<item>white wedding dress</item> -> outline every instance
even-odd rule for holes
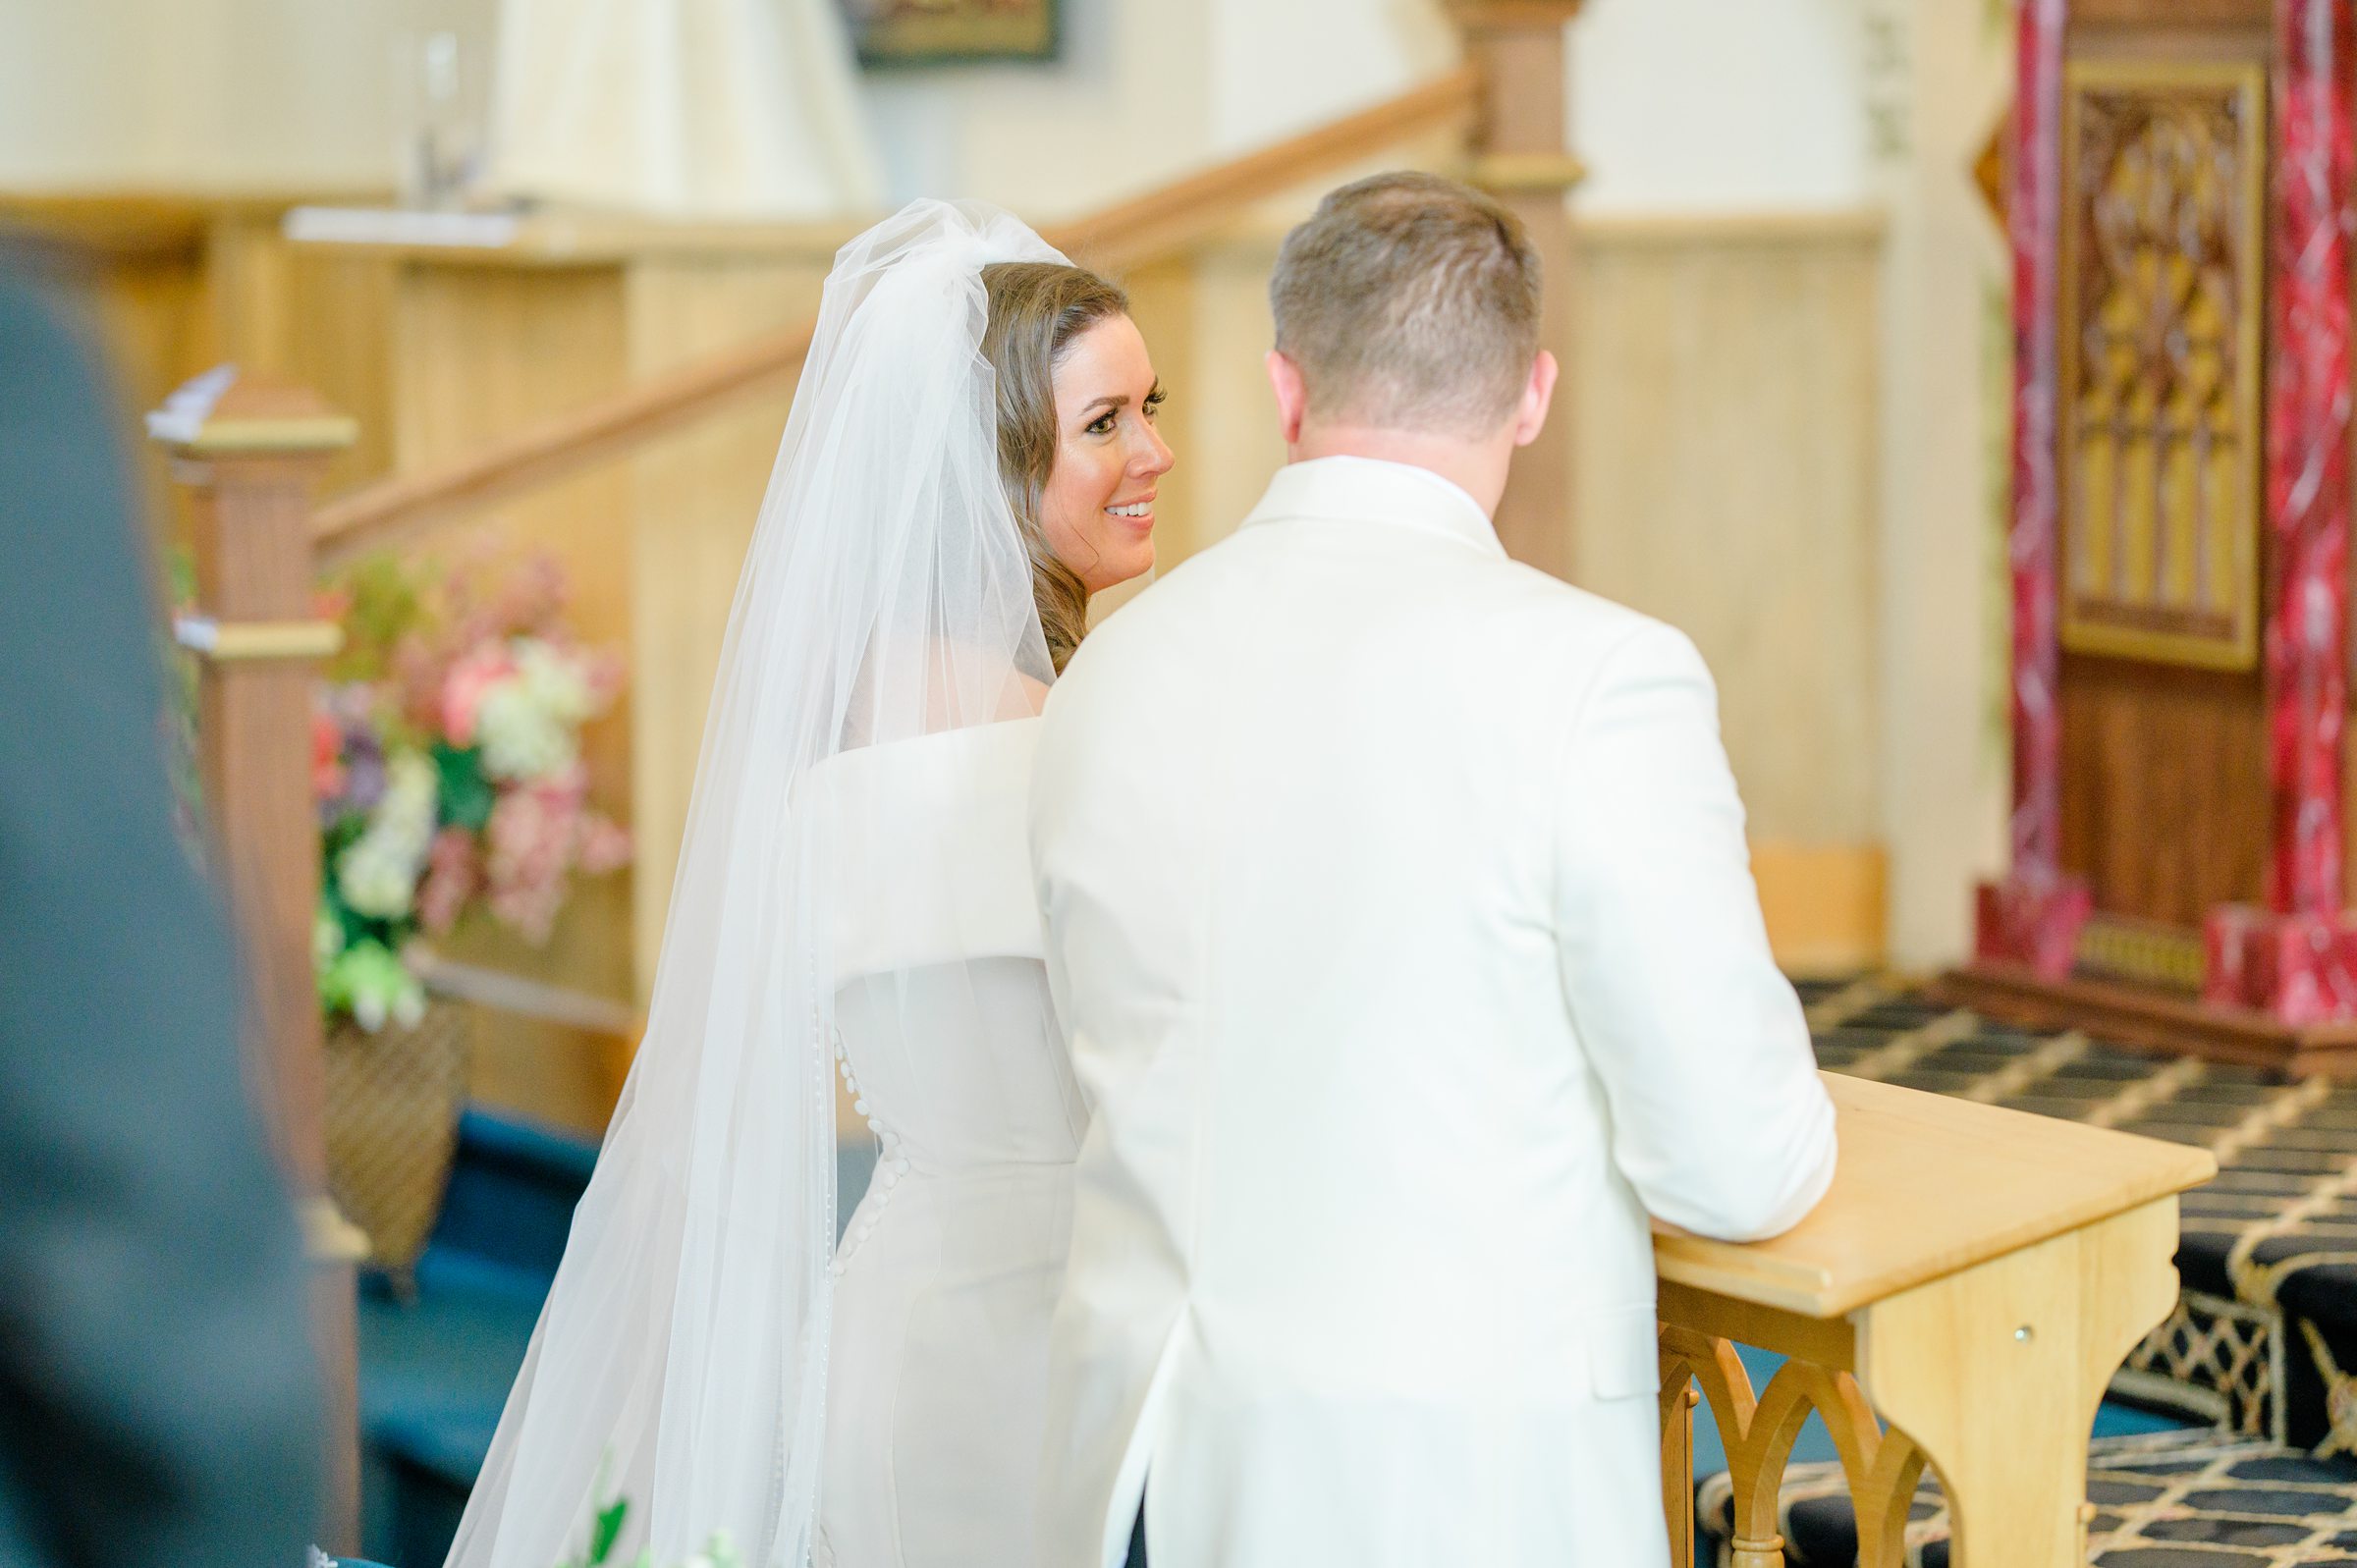
[[[448,1568],[538,1568],[580,1559],[621,1519],[609,1560],[676,1564],[721,1545],[754,1568],[1030,1568],[1048,1318],[1061,1286],[1081,1110],[1048,997],[1027,863],[1025,801],[1041,693],[1055,681],[1026,543],[1000,471],[984,269],[999,261],[1062,261],[1021,223],[981,204],[913,201],[838,253],[731,616],[641,1045],[531,1345],[448,1559]],[[838,1053],[885,1145],[871,1189],[837,1246]]]
[[[1014,720],[839,753],[801,781],[842,867],[833,898],[837,1042],[845,1072],[881,1143],[876,1172],[838,1248],[820,1524],[814,1558],[823,1568],[1034,1568],[1033,1516],[1042,1421],[1048,1323],[1065,1271],[1073,1162],[1086,1118],[1050,1003],[1026,851],[1025,803],[1038,720]]]

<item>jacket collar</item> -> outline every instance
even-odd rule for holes
[[[1426,468],[1368,458],[1337,456],[1293,463],[1280,469],[1242,526],[1293,519],[1328,519],[1397,525],[1436,533],[1498,557],[1507,555],[1488,516],[1468,493],[1452,481]]]

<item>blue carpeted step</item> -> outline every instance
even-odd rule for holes
[[[442,1214],[406,1292],[379,1278],[363,1282],[358,1315],[365,1550],[384,1562],[426,1568],[444,1558],[564,1250],[573,1211],[595,1163],[596,1146],[543,1127],[470,1108],[462,1119],[458,1154]]]
[[[442,1214],[406,1294],[382,1278],[364,1282],[359,1305],[360,1410],[363,1445],[363,1547],[385,1562],[426,1568],[444,1558],[565,1249],[574,1209],[594,1167],[598,1149],[583,1140],[471,1108],[462,1119],[458,1152]],[[843,1218],[867,1186],[875,1158],[873,1145],[863,1140],[844,1149],[837,1175]]]

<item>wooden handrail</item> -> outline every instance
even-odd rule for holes
[[[564,479],[799,367],[815,333],[815,321],[761,336],[724,353],[652,378],[578,409],[537,421],[440,467],[373,483],[318,509],[311,522],[320,566],[327,567],[455,512],[504,499]],[[1239,208],[1351,164],[1403,139],[1441,130],[1471,116],[1481,99],[1482,75],[1469,65],[1385,102],[1046,232],[1048,243],[1100,268],[1116,272],[1182,247],[1233,219]]]
[[[693,420],[731,398],[797,368],[813,340],[815,319],[787,330],[761,335],[716,356],[651,378],[577,409],[538,420],[451,462],[413,474],[383,479],[317,509],[311,526],[319,565],[323,569],[454,512],[507,498],[563,479],[669,429]]]

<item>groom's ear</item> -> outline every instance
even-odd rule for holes
[[[1272,349],[1265,357],[1265,364],[1279,408],[1281,435],[1288,447],[1297,443],[1306,409],[1307,397],[1305,384],[1299,367],[1281,351]]]
[[[1513,443],[1518,447],[1527,446],[1536,440],[1545,424],[1559,374],[1558,362],[1550,351],[1542,350],[1536,354],[1516,414]]]

